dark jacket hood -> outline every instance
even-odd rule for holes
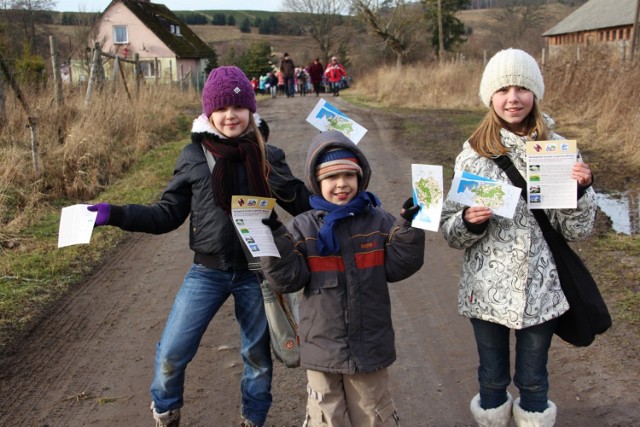
[[[363,152],[346,136],[341,132],[333,130],[323,132],[314,137],[309,148],[305,164],[305,183],[308,189],[315,195],[321,195],[320,187],[316,177],[315,171],[319,156],[328,149],[335,148],[346,148],[353,152],[356,156],[364,175],[359,179],[358,188],[359,192],[367,190],[371,175],[371,167]]]

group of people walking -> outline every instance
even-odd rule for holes
[[[297,67],[289,54],[285,52],[278,69],[270,72],[260,77],[253,77],[251,83],[256,93],[268,94],[273,98],[280,96],[293,97],[297,95],[302,96],[313,93],[318,96],[322,93],[330,93],[334,96],[338,96],[341,89],[348,87],[348,77],[345,69],[336,56],[332,57],[326,69],[322,64],[318,56],[305,67]]]
[[[113,225],[132,232],[165,233],[175,229],[190,217],[189,240],[195,258],[178,292],[156,351],[155,372],[151,388],[152,414],[157,426],[179,426],[186,368],[195,355],[204,332],[224,302],[233,295],[241,340],[240,353],[245,367],[241,381],[242,406],[239,422],[240,426],[265,426],[271,402],[272,363],[269,336],[260,285],[264,278],[279,293],[300,292],[299,323],[301,366],[307,371],[305,426],[398,426],[400,418],[389,385],[389,367],[396,358],[388,283],[409,278],[423,267],[426,233],[410,224],[419,210],[411,194],[403,205],[390,212],[383,209],[377,196],[368,189],[373,169],[361,149],[339,131],[321,132],[310,143],[302,179],[293,176],[282,150],[268,143],[270,126],[258,116],[254,88],[239,68],[225,66],[212,70],[202,92],[202,114],[193,121],[191,140],[179,156],[174,175],[158,202],[151,205],[97,203],[87,209],[97,212],[95,226]],[[547,357],[557,318],[569,308],[559,284],[552,255],[525,200],[519,200],[513,220],[494,216],[490,208],[444,202],[440,230],[450,246],[465,251],[459,287],[458,312],[470,320],[477,346],[479,393],[471,399],[470,412],[479,426],[507,426],[513,416],[517,426],[554,426],[558,407],[548,399]],[[525,143],[529,140],[563,139],[553,131],[553,121],[539,109],[545,86],[536,61],[522,50],[510,49],[498,52],[486,66],[480,85],[480,97],[489,110],[484,120],[465,143],[454,168],[502,182],[509,181],[493,160],[497,156],[509,156],[518,171],[525,174]],[[231,216],[231,196],[240,194],[271,197],[294,218],[284,225],[275,212],[264,222],[271,230],[281,257],[251,258],[235,231]],[[577,184],[577,208],[545,211],[553,226],[569,240],[585,237],[593,227],[596,205],[591,169],[578,157],[571,176]],[[337,78],[341,73],[337,58],[325,69],[317,59],[308,68],[315,94],[319,68]],[[512,380],[508,338],[513,328],[516,332],[514,383],[520,394],[515,400],[507,390]],[[285,78],[286,96],[294,96],[292,75]],[[295,71],[294,63],[286,53],[281,67]]]

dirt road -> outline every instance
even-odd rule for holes
[[[151,426],[149,391],[155,348],[176,292],[193,257],[187,245],[186,226],[162,237],[136,234],[111,257],[109,261],[57,305],[13,353],[0,356],[0,425],[5,426]],[[391,368],[393,392],[404,427],[445,427],[474,425],[467,406],[476,389],[476,353],[469,323],[456,313],[457,282],[461,253],[448,248],[439,233],[427,232],[426,262],[422,270],[412,278],[391,287],[398,354],[398,360]],[[558,426],[640,426],[638,399],[640,376],[636,354],[629,354],[622,339],[623,333],[615,328],[587,349],[575,349],[557,340],[553,344],[550,366],[551,398],[559,407]],[[188,369],[183,426],[233,426],[239,424],[239,379],[243,368],[238,352],[238,331],[230,300],[210,325],[197,356]],[[438,164],[439,159],[430,157],[430,150],[417,150],[415,142],[403,141],[395,130],[397,124],[393,116],[354,107],[339,98],[326,98],[369,131],[359,144],[374,167],[371,187],[389,211],[396,212],[410,192],[410,163]],[[317,101],[315,97],[263,100],[259,111],[271,126],[271,142],[284,148],[293,171],[300,175],[308,142],[316,132],[304,119]],[[277,363],[274,378],[274,403],[266,425],[280,427],[301,426],[305,403],[305,375],[301,369],[286,369]]]

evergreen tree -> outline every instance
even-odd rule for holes
[[[242,33],[251,33],[251,24],[248,18],[245,17],[245,18],[240,25],[239,28]]]
[[[243,70],[249,79],[261,76],[272,70],[270,61],[271,49],[269,42],[259,42],[251,45],[247,51],[238,58],[236,65]]]
[[[450,52],[454,50],[466,41],[464,24],[455,16],[455,12],[468,8],[472,0],[440,0],[442,10],[443,42],[444,50]],[[423,7],[425,20],[428,28],[432,35],[431,40],[432,45],[435,51],[439,52],[438,17],[438,0],[421,0]]]

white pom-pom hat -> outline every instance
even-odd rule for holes
[[[510,48],[511,49],[502,50],[497,53],[490,59],[485,68],[480,85],[480,97],[484,104],[489,107],[493,94],[502,88],[510,86],[518,86],[523,87],[531,91],[539,102],[544,94],[544,84],[542,75],[539,67],[534,58],[530,55],[522,50]]]

